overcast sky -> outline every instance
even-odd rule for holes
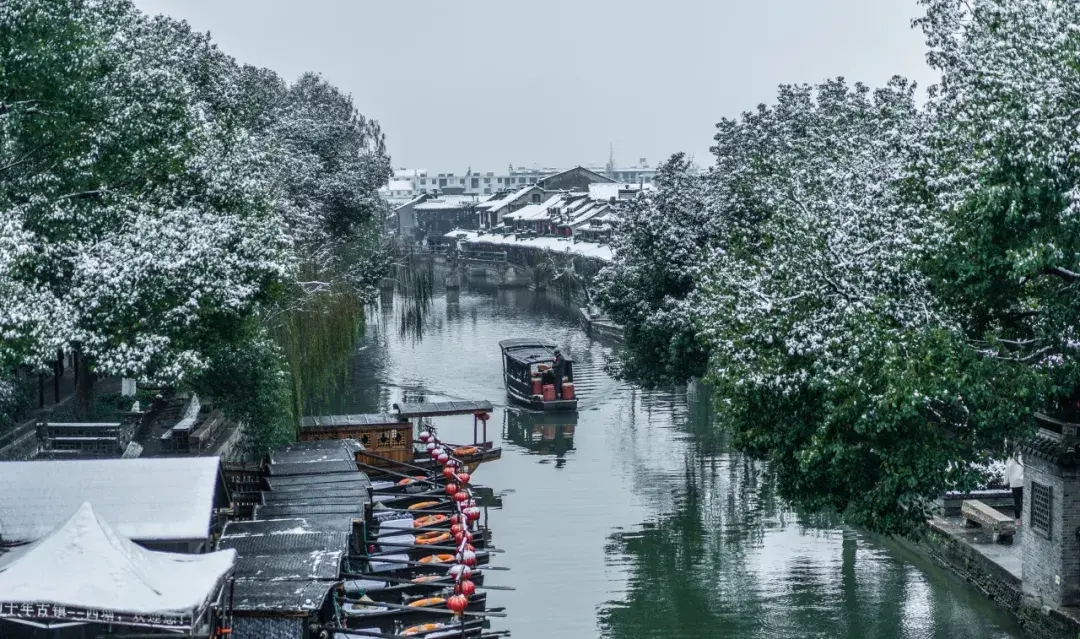
[[[504,170],[509,166],[565,166],[606,162],[611,144],[618,164],[629,165],[644,157],[653,166],[677,150],[692,153],[702,166],[711,162],[708,152],[715,122],[772,100],[779,83],[816,82],[835,75],[880,86],[896,73],[917,80],[923,88],[936,77],[925,65],[922,35],[909,26],[920,10],[915,0],[510,0],[135,0],[143,10],[187,20],[198,31],[209,31],[220,47],[243,63],[269,67],[290,80],[307,70],[317,71],[354,97],[358,110],[382,123],[395,167],[423,168],[431,171]]]

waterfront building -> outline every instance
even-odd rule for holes
[[[401,205],[423,194],[492,196],[500,191],[510,191],[533,185],[540,185],[549,190],[558,190],[566,187],[557,185],[550,179],[560,175],[564,179],[580,178],[585,171],[605,179],[609,183],[619,183],[626,187],[652,184],[657,168],[649,165],[645,158],[640,158],[637,164],[630,166],[617,166],[612,159],[607,165],[581,165],[568,169],[552,167],[535,168],[511,167],[502,172],[488,171],[473,171],[470,166],[464,173],[445,172],[436,173],[423,169],[396,168],[388,185],[380,191],[393,205]]]

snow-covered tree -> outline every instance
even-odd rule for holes
[[[288,269],[283,229],[265,189],[246,133],[206,99],[194,71],[215,54],[205,41],[179,47],[167,22],[146,18],[125,1],[51,1],[6,3],[0,11],[0,50],[5,51],[1,94],[7,96],[0,145],[0,177],[5,195],[5,242],[20,248],[4,256],[4,295],[20,315],[4,318],[5,327],[19,336],[3,342],[4,357],[40,364],[62,346],[81,350],[80,405],[86,408],[93,372],[126,375],[175,384],[205,363],[208,346],[227,336],[257,305],[271,283]]]
[[[1038,369],[1043,385],[1027,389],[1033,399],[1048,391],[1052,401],[1080,398],[1079,338],[1076,327],[1080,321],[1080,71],[1076,61],[1080,43],[1080,6],[1073,2],[974,0],[923,0],[927,15],[916,23],[926,32],[930,63],[942,73],[941,84],[932,90],[929,105],[935,124],[929,163],[932,169],[928,186],[949,230],[930,265],[939,298],[961,322],[968,340],[1004,369],[1017,364]]]
[[[280,406],[287,356],[268,338],[283,325],[281,318],[317,295],[345,295],[350,319],[381,274],[385,259],[379,231],[386,204],[376,194],[391,174],[379,125],[358,115],[350,97],[315,75],[305,75],[290,87],[270,71],[241,66],[185,23],[142,14],[127,0],[27,0],[0,4],[0,352],[0,365],[30,364],[41,368],[61,348],[79,351],[79,408],[88,408],[94,374],[123,375],[174,386],[211,384],[210,393],[263,394],[272,411],[287,418],[292,406]],[[353,339],[357,328],[344,321],[344,331]]]
[[[597,291],[600,303],[613,320],[624,325],[627,345],[622,354],[623,374],[640,382],[656,384],[678,384],[703,373],[707,355],[697,336],[693,315],[683,305],[695,287],[694,269],[700,265],[711,239],[709,217],[706,207],[702,179],[689,173],[690,164],[683,154],[676,154],[660,167],[655,177],[656,190],[641,195],[629,202],[617,223],[612,242],[614,260],[598,274]]]

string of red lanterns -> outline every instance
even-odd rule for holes
[[[457,545],[456,562],[449,570],[449,574],[454,578],[454,595],[447,599],[446,605],[459,619],[468,606],[469,598],[475,591],[475,584],[470,578],[477,561],[470,525],[480,518],[480,510],[472,496],[469,486],[471,478],[468,472],[459,472],[463,467],[462,462],[452,456],[452,451],[439,440],[433,429],[430,427],[420,433],[419,438],[424,443],[432,459],[443,465],[442,473],[447,482],[444,490],[452,498],[457,513],[450,516],[451,532]]]

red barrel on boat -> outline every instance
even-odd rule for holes
[[[543,401],[555,401],[555,388],[553,384],[548,384],[543,386]]]
[[[532,381],[532,395],[542,395],[543,390],[542,387],[542,383],[540,377],[533,377],[531,381]]]
[[[562,399],[570,400],[575,398],[575,392],[573,383],[564,383],[562,387]]]

